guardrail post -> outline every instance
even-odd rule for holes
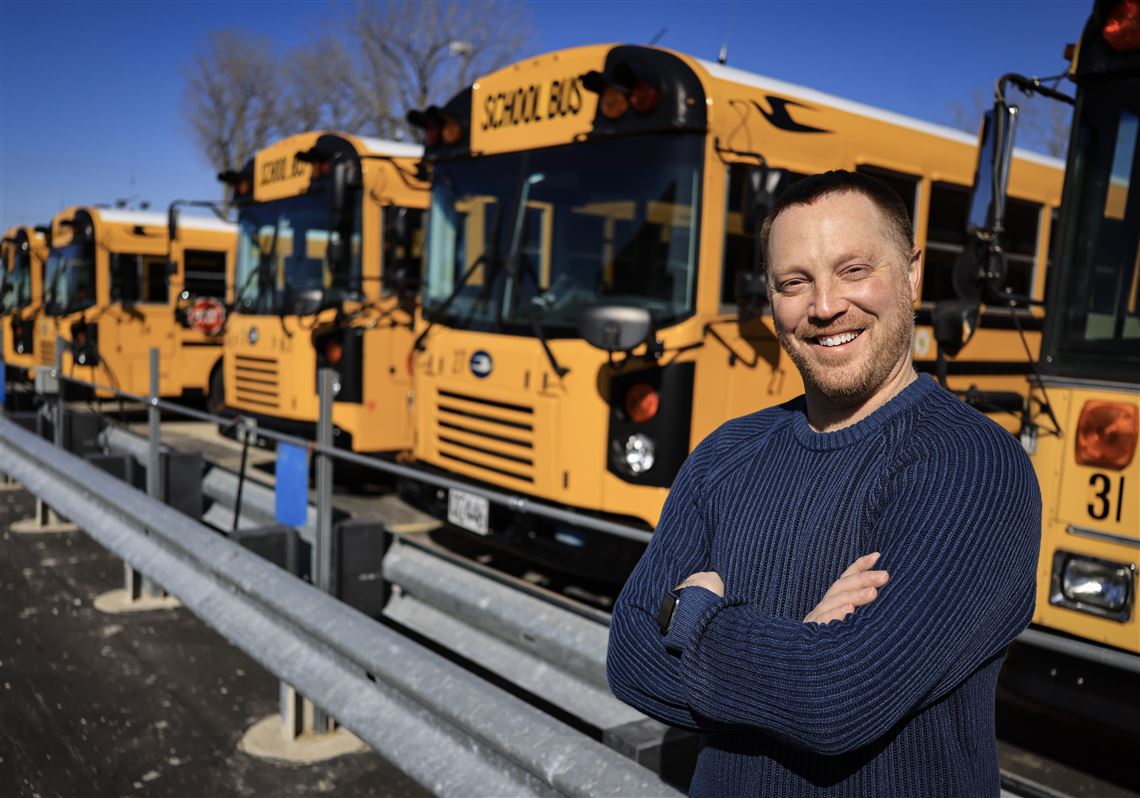
[[[62,348],[65,339],[57,335],[56,344],[55,363],[53,367],[37,367],[35,383],[35,392],[44,398],[37,411],[36,433],[46,438],[45,424],[52,423],[53,428],[53,441],[57,448],[63,449],[62,427],[63,401],[61,378],[62,374]],[[61,518],[43,499],[37,496],[34,516],[16,521],[10,526],[11,532],[38,534],[56,532],[74,532],[78,527],[74,524]],[[51,398],[54,393],[58,400],[53,402]]]
[[[333,459],[326,454],[318,452],[316,456],[316,486],[317,500],[316,537],[313,553],[312,572],[315,586],[327,594],[332,591],[332,507]],[[319,415],[317,433],[317,443],[323,447],[331,447],[333,443],[333,400],[337,387],[337,374],[333,369],[323,368],[318,373]],[[332,730],[335,722],[321,708],[313,705],[313,731],[318,735]]]
[[[147,403],[148,423],[148,448],[146,478],[147,494],[160,501],[164,500],[161,469],[161,436],[160,432],[161,414],[158,404],[160,393],[159,349],[152,346],[149,350],[149,364],[150,386]],[[128,601],[133,602],[146,598],[158,598],[164,596],[165,592],[156,586],[151,580],[124,560],[124,585],[127,595]]]
[[[314,544],[311,549],[311,573],[314,586],[326,593],[331,593],[333,563],[332,512],[333,458],[318,451],[315,455],[317,512]],[[289,684],[280,682],[280,712],[283,732],[286,738],[293,739],[308,731],[316,736],[336,731],[336,721],[320,707],[303,697]],[[333,401],[337,388],[337,376],[334,370],[326,368],[318,371],[319,414],[316,439],[319,446],[331,447],[333,443],[333,426],[332,417]]]

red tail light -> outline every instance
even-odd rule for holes
[[[1103,36],[1106,42],[1114,49],[1121,52],[1134,50],[1140,48],[1140,0],[1122,0],[1109,11],[1103,29]]]
[[[81,330],[77,330],[74,334],[74,343],[76,347],[82,348],[87,345],[87,336],[85,331]]]
[[[448,145],[453,145],[459,142],[462,137],[462,128],[458,121],[452,118],[448,118],[444,123],[442,129],[442,140]]]
[[[325,360],[329,366],[335,366],[339,364],[343,357],[343,346],[340,340],[334,337],[331,337],[325,340],[323,348]]]
[[[655,417],[659,408],[659,394],[651,385],[644,383],[637,383],[628,390],[625,397],[625,407],[628,417],[636,423],[643,423]]]
[[[629,96],[629,104],[637,113],[644,114],[653,110],[657,105],[659,98],[659,93],[656,87],[643,80],[638,80],[634,85]]]
[[[1129,465],[1135,453],[1140,425],[1140,414],[1136,406],[1110,402],[1088,401],[1083,406],[1078,422],[1075,443],[1075,455],[1077,464],[1120,470]]]

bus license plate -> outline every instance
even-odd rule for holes
[[[460,490],[450,489],[448,500],[448,522],[481,535],[489,535],[489,499]]]

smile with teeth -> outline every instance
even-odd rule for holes
[[[826,347],[833,347],[848,343],[854,340],[861,334],[862,330],[839,333],[825,337],[815,337],[816,343]]]

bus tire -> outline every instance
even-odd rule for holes
[[[220,361],[219,363],[215,365],[210,374],[206,404],[208,412],[214,415],[222,415],[225,409],[224,398],[224,382],[222,365]]]

